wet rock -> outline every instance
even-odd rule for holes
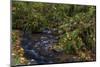
[[[50,41],[47,40],[42,42],[44,44],[46,44]]]
[[[44,34],[52,34],[52,31],[47,28],[46,27],[43,31]]]
[[[32,59],[28,61],[28,65],[33,64],[37,64],[37,62],[33,59]]]

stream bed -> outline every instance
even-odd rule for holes
[[[55,63],[55,59],[54,61],[56,54],[53,52],[56,52],[52,50],[52,48],[58,41],[58,37],[53,35],[52,34],[50,30],[45,30],[41,33],[34,33],[31,35],[30,33],[26,32],[23,34],[23,38],[21,39],[23,39],[21,45],[22,43],[22,48],[24,48],[24,50],[25,54],[24,54],[27,59],[30,60],[29,63],[30,64],[46,64]]]

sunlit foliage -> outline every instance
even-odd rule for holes
[[[28,31],[32,33],[33,32],[40,32],[45,28],[54,29],[55,27],[58,31],[54,33],[55,35],[60,37],[57,45],[52,48],[57,51],[61,51],[65,52],[65,54],[77,55],[80,59],[80,60],[85,61],[96,60],[92,57],[95,57],[96,50],[96,43],[95,45],[96,39],[96,10],[95,6],[87,5],[89,6],[83,5],[79,5],[67,4],[69,5],[64,4],[60,4],[42,3],[24,2],[15,2],[15,0],[12,4],[12,26],[13,30],[15,29],[23,31]],[[13,43],[17,43],[15,38],[17,37],[14,34],[13,36]]]

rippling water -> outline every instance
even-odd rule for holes
[[[29,60],[31,61],[28,63],[33,64],[44,64],[55,63],[53,59],[55,56],[54,52],[51,50],[54,44],[58,42],[58,37],[53,35],[51,30],[47,29],[45,29],[45,31],[44,29],[42,33],[35,34],[37,33],[33,34],[35,33],[31,34],[27,32],[26,31],[23,35],[22,46],[24,48],[25,52],[25,57]]]

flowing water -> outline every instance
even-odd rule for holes
[[[55,63],[54,57],[56,56],[56,55],[52,49],[52,48],[58,41],[58,37],[53,35],[52,32],[53,31],[47,30],[43,30],[43,32],[41,33],[35,33],[31,34],[27,32],[26,31],[23,35],[22,46],[24,48],[25,56],[29,61],[30,59],[29,64],[46,64]]]

